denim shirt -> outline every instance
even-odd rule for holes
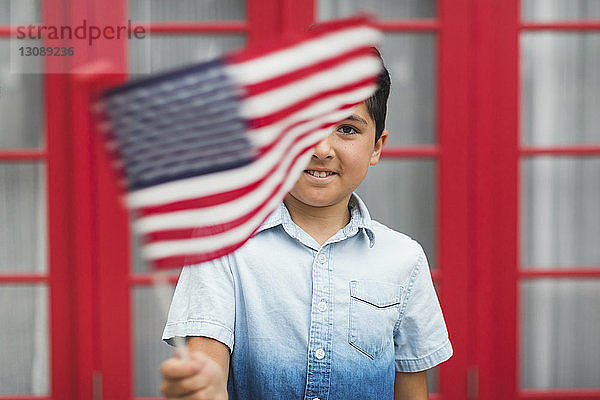
[[[183,269],[177,285],[163,336],[168,343],[175,336],[203,336],[213,338],[227,345],[231,352],[228,388],[230,399],[307,399],[316,400],[393,399],[395,371],[414,372],[431,368],[452,356],[452,349],[424,252],[418,242],[371,219],[365,205],[354,193],[349,203],[351,221],[321,246],[292,221],[287,208],[282,204],[269,217],[250,240],[236,252],[215,260]]]

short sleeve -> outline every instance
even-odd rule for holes
[[[426,257],[421,246],[417,244],[418,248],[417,260],[410,275],[406,296],[394,334],[395,358],[396,371],[403,372],[415,372],[429,369],[450,358],[453,352],[448,336],[447,330],[440,305],[435,291]]]
[[[215,260],[192,266],[187,266],[182,269],[173,297],[162,337],[168,343],[173,345],[173,337],[202,336],[215,339],[227,345],[231,353],[234,343],[235,301],[234,283],[228,257],[224,256]]]

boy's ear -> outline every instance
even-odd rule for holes
[[[388,131],[384,129],[379,139],[375,144],[371,157],[369,165],[376,165],[378,162],[380,158],[381,152],[387,141],[389,135]]]

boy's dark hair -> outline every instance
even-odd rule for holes
[[[379,140],[385,127],[385,123],[387,111],[387,103],[390,91],[391,79],[388,71],[385,65],[378,49],[373,48],[373,50],[381,60],[382,64],[382,69],[377,79],[377,88],[374,94],[370,98],[365,101],[368,113],[375,123],[375,144]]]

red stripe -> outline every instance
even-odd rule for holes
[[[345,29],[354,28],[362,26],[369,27],[375,27],[374,23],[367,17],[362,16],[353,18],[340,20],[329,21],[312,27],[310,31],[300,33],[298,37],[276,38],[274,37],[272,42],[264,42],[224,57],[225,62],[232,64],[245,62],[257,58],[263,57],[280,50],[285,49],[305,41],[314,40],[337,31],[341,31]]]
[[[178,268],[187,265],[192,265],[197,264],[222,257],[240,248],[251,236],[242,241],[233,245],[211,252],[192,254],[181,256],[176,256],[163,258],[154,260],[151,262],[153,269],[163,269]]]
[[[258,129],[275,123],[283,119],[293,113],[305,108],[314,103],[324,98],[357,89],[361,87],[370,85],[375,83],[376,76],[374,76],[347,85],[319,93],[313,96],[300,101],[292,105],[271,114],[258,118],[252,119],[248,121],[249,129]]]
[[[287,85],[311,75],[326,71],[340,65],[348,62],[352,59],[364,56],[373,56],[373,52],[370,47],[361,47],[338,55],[334,58],[330,58],[317,63],[290,72],[258,83],[245,86],[245,90],[244,97],[250,97]]]

